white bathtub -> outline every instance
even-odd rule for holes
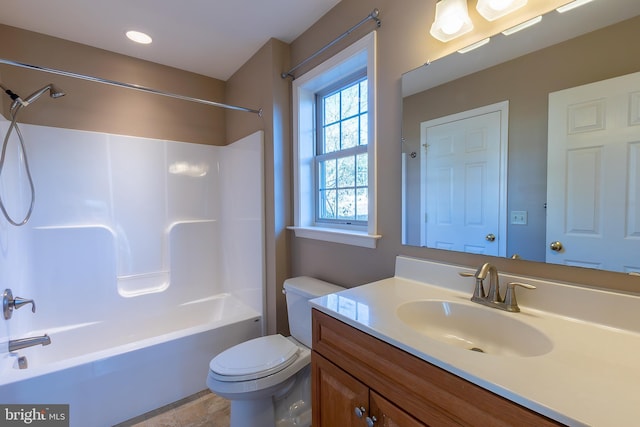
[[[110,426],[188,396],[204,389],[210,359],[228,347],[260,335],[262,328],[260,314],[229,294],[221,294],[212,297],[189,302],[155,316],[133,315],[126,320],[84,323],[55,329],[32,331],[24,336],[34,336],[48,333],[52,341],[51,345],[33,347],[6,354],[0,362],[0,404],[70,404],[70,425],[77,427]],[[18,369],[18,356],[27,356],[29,368]]]

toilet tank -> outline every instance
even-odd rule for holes
[[[311,349],[312,342],[311,307],[308,301],[314,298],[344,290],[345,288],[310,277],[303,276],[287,279],[284,283],[288,314],[288,319],[291,336]]]

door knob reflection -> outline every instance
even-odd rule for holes
[[[553,241],[555,242],[551,242],[550,247],[551,250],[557,252],[559,252],[563,250],[563,246],[561,242],[559,241]]]

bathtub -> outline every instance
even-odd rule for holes
[[[6,354],[0,362],[0,404],[69,404],[71,426],[79,427],[110,426],[191,395],[206,388],[205,384],[210,358],[234,344],[262,335],[261,315],[232,295],[225,293],[201,299],[187,302],[156,316],[133,314],[126,319],[77,324],[46,330],[35,330],[23,336],[50,335],[51,345],[33,347]],[[19,356],[27,356],[28,369],[18,369]]]

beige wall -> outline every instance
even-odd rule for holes
[[[382,236],[377,249],[367,249],[292,237],[291,254],[293,275],[311,275],[343,285],[352,286],[393,275],[395,257],[400,254],[463,265],[476,266],[489,259],[504,271],[602,287],[613,287],[635,291],[640,289],[638,278],[612,273],[516,260],[502,259],[406,246],[401,245],[401,74],[445,54],[445,50],[452,51],[482,38],[477,32],[453,45],[444,47],[427,35],[434,11],[435,0],[343,0],[314,26],[291,44],[292,63],[296,63],[327,43],[371,12],[373,8],[379,8],[382,25],[378,32],[378,121],[377,125],[378,143],[378,216],[379,232]],[[548,10],[567,1],[532,2]],[[355,34],[347,39],[351,42],[359,36]],[[513,24],[507,23],[499,29],[503,29]],[[342,47],[338,46],[328,56]]]
[[[285,227],[291,224],[291,191],[290,96],[290,85],[288,81],[281,78],[279,74],[289,66],[289,45],[272,38],[239,70],[227,82],[227,102],[235,104],[259,103],[263,110],[262,118],[248,119],[241,113],[230,112],[227,116],[227,135],[229,142],[245,136],[259,129],[265,129],[265,162],[266,274],[266,297],[267,329],[269,333],[288,332],[285,300],[281,291],[284,280],[290,276],[288,235]]]
[[[225,110],[219,108],[62,76],[2,64],[0,68],[0,79],[7,88],[24,97],[51,82],[67,93],[65,97],[54,100],[45,97],[19,112],[19,122],[65,128],[103,132],[215,145],[225,145]],[[141,85],[163,91],[220,102],[224,102],[225,85],[223,81],[52,37],[7,26],[0,25],[0,57],[19,62],[133,84]],[[8,118],[9,98],[2,93],[3,114]]]

